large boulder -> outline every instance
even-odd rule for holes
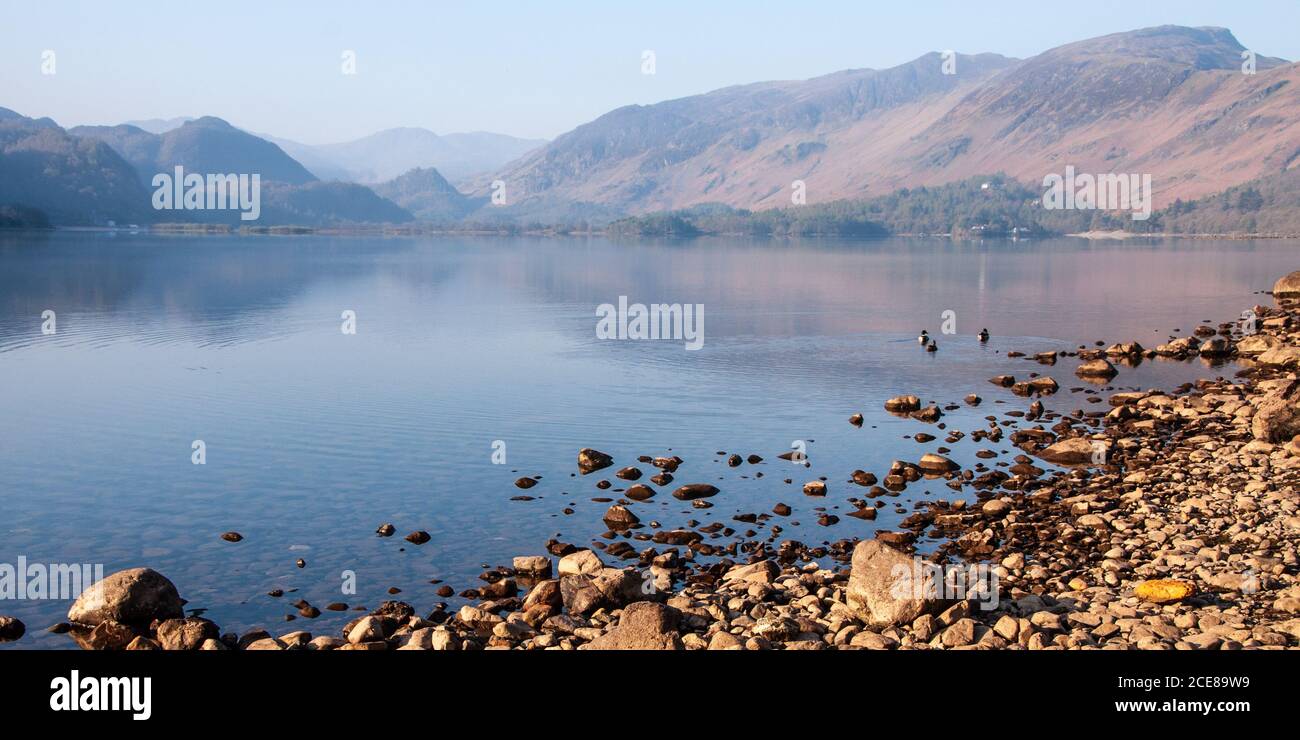
[[[591,650],[683,650],[684,646],[676,629],[680,615],[677,609],[658,602],[634,602],[623,609],[616,627],[582,647]]]
[[[1109,447],[1109,441],[1096,441],[1085,438],[1077,437],[1063,440],[1054,443],[1039,451],[1036,455],[1049,462],[1065,465],[1084,465],[1094,463],[1094,455],[1104,461],[1106,452]]]
[[[1296,298],[1300,297],[1300,271],[1294,271],[1279,279],[1275,284],[1272,291],[1275,298]]]
[[[587,549],[582,549],[566,555],[559,561],[558,572],[560,576],[581,574],[589,575],[599,572],[606,566],[594,551]]]
[[[1300,433],[1300,382],[1293,381],[1280,390],[1269,394],[1261,400],[1252,419],[1252,435],[1257,440],[1272,443],[1285,443]]]
[[[150,568],[134,568],[113,573],[83,591],[73,604],[67,615],[70,622],[85,625],[97,625],[106,620],[130,626],[147,627],[155,620],[180,619],[184,617],[183,604],[175,586],[165,577]]]
[[[918,559],[876,540],[864,540],[855,547],[851,563],[851,572],[846,595],[848,605],[873,629],[909,624],[919,616],[942,609],[946,605],[940,598],[942,584],[936,579],[934,569],[922,567]]]
[[[1300,348],[1284,345],[1270,348],[1259,354],[1256,360],[1260,366],[1268,368],[1282,369],[1295,368],[1300,362]]]
[[[1271,335],[1263,334],[1252,334],[1244,337],[1237,343],[1237,350],[1239,355],[1252,357],[1260,355],[1275,347],[1281,342]]]

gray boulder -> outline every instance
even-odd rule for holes
[[[135,568],[116,572],[84,590],[68,611],[68,621],[84,625],[97,625],[107,620],[130,626],[148,627],[154,620],[179,619],[184,617],[183,604],[175,586],[164,576],[149,568]]]

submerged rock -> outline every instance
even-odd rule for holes
[[[605,453],[589,448],[582,448],[578,454],[578,466],[583,475],[611,466],[613,463],[613,458]]]
[[[714,496],[720,491],[714,485],[698,483],[684,485],[676,489],[672,495],[679,500],[692,500]]]

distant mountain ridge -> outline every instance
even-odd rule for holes
[[[200,117],[160,134],[153,134],[133,126],[80,126],[69,129],[69,133],[76,136],[103,141],[123,155],[135,168],[147,185],[156,173],[170,173],[177,165],[193,172],[208,173],[225,172],[258,173],[264,181],[299,184],[315,181],[316,177],[276,145],[241,130],[218,118]]]
[[[54,224],[93,225],[115,219],[123,222],[148,220],[151,216],[147,191],[128,162],[109,146],[101,142],[72,136],[49,118],[33,119],[0,107],[0,204],[38,210]]]
[[[633,214],[678,209],[709,201],[752,210],[788,206],[793,180],[803,181],[809,203],[882,195],[902,187],[945,184],[992,171],[1033,182],[1072,163],[1082,172],[1144,172],[1153,174],[1157,207],[1180,198],[1195,198],[1293,166],[1300,151],[1300,66],[1257,54],[1255,74],[1242,74],[1245,49],[1227,29],[1162,26],[1100,37],[1061,46],[1023,61],[993,55],[955,56],[955,74],[943,74],[945,56],[935,53],[887,70],[851,70],[798,82],[757,83],[651,105],[620,108],[562,135],[547,146],[474,183],[473,194],[485,195],[492,179],[504,180],[515,203],[552,202],[603,204]]]
[[[342,179],[368,184],[385,182],[418,168],[435,168],[451,182],[494,170],[545,144],[545,140],[524,139],[488,132],[455,133],[440,135],[424,128],[393,128],[352,141],[325,145],[308,145],[281,138],[268,137],[322,179]]]
[[[411,213],[356,183],[321,182],[277,146],[212,117],[196,118],[161,134],[153,134],[135,126],[77,127],[67,132],[50,119],[32,119],[0,107],[0,207],[10,207],[27,222],[41,223],[38,215],[22,209],[35,209],[56,225],[92,225],[163,222],[208,224],[325,226],[339,224],[398,223],[412,220]],[[154,209],[152,179],[159,174],[172,176],[177,165],[192,174],[258,174],[261,180],[259,219],[245,222],[237,209]]]

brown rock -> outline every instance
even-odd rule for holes
[[[174,585],[165,577],[150,568],[134,568],[113,573],[89,587],[78,597],[68,612],[68,621],[85,625],[96,625],[106,620],[134,626],[147,627],[152,621],[184,617],[181,600]]]

